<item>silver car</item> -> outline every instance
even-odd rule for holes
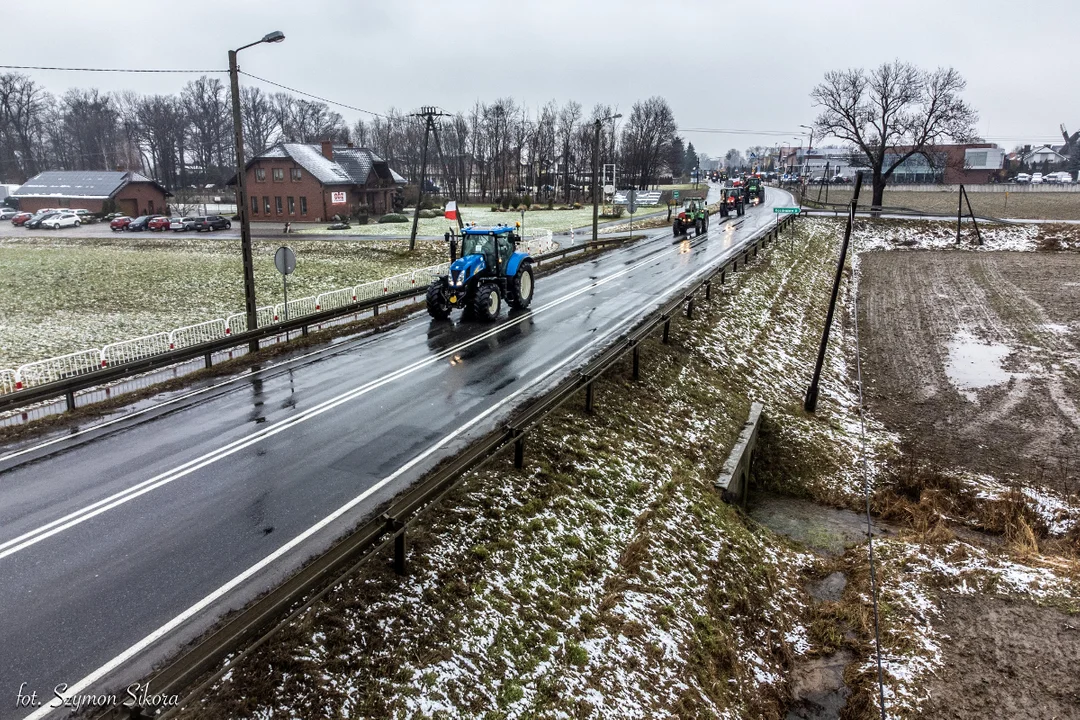
[[[179,232],[193,230],[195,226],[196,217],[187,217],[179,218],[175,217],[170,220],[169,229],[175,232]]]

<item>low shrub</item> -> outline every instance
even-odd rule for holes
[[[389,213],[379,218],[379,223],[405,223],[409,222],[409,218],[405,215],[400,213]]]
[[[419,217],[421,218],[428,219],[437,217],[441,214],[434,210],[430,208],[420,209]]]

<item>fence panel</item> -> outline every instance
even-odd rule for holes
[[[526,252],[532,255],[538,255],[546,253],[555,249],[559,246],[553,239],[553,233],[551,229],[537,228],[537,229],[529,231],[528,236],[524,237],[518,246],[519,250]]]
[[[14,370],[4,369],[0,371],[0,394],[5,394],[13,392],[19,387],[18,373]]]
[[[193,325],[175,329],[169,333],[169,349],[178,349],[226,337],[226,321],[222,319],[215,319]]]
[[[57,357],[34,362],[22,366],[17,370],[18,380],[17,385],[24,387],[30,387],[43,384],[93,372],[100,368],[101,358],[101,349],[89,349]]]
[[[356,286],[353,291],[357,301],[364,301],[376,298],[383,294],[383,282],[381,280],[364,283]]]
[[[243,332],[247,330],[246,316],[246,312],[230,314],[225,320],[226,326],[225,334],[230,335]],[[257,307],[256,311],[258,327],[262,327],[271,324],[275,321],[275,305]]]
[[[166,352],[170,349],[169,333],[163,332],[110,344],[103,347],[101,351],[101,367],[125,363]]]
[[[354,288],[350,287],[336,290],[320,294],[316,298],[316,310],[327,310],[342,307],[351,304],[354,300]]]
[[[415,284],[415,277],[413,272],[409,272],[382,279],[382,290],[383,294],[395,293],[412,289]]]

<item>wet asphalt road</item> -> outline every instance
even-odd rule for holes
[[[0,718],[25,716],[13,703],[21,683],[47,701],[55,685],[100,676],[90,687],[122,688],[202,631],[217,618],[276,583],[442,459],[496,426],[512,409],[587,360],[661,302],[671,289],[714,265],[759,228],[775,221],[770,207],[789,203],[787,194],[769,188],[765,207],[749,208],[740,228],[713,215],[707,242],[673,244],[670,228],[649,232],[650,238],[539,279],[531,309],[488,324],[431,321],[425,314],[413,316],[391,331],[335,344],[314,355],[257,373],[130,421],[87,432],[44,447],[0,448]]]

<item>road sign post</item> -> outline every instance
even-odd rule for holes
[[[284,320],[288,321],[287,276],[295,271],[296,263],[296,257],[294,251],[287,246],[281,246],[276,250],[274,260],[275,266],[283,278],[284,312]],[[286,331],[286,339],[288,342],[289,336],[288,331]]]
[[[637,189],[631,188],[627,195],[627,200],[628,210],[630,214],[630,220],[628,241],[632,239],[633,215],[636,211],[637,207]]]

